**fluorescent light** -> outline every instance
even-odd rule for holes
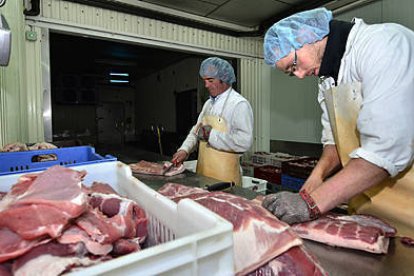
[[[112,80],[111,78],[110,83],[129,83],[129,81],[127,80]]]
[[[116,73],[110,72],[110,74],[109,72],[110,76],[123,76],[128,77],[129,75],[129,73]]]

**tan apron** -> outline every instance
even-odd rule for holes
[[[397,228],[397,236],[414,236],[414,166],[412,165],[403,172],[399,173],[396,177],[390,178],[358,195],[351,199],[349,203],[349,213],[371,214],[381,218]],[[360,146],[359,135],[356,124],[362,100],[360,83],[355,83],[337,86],[325,91],[324,93],[331,125],[337,149],[343,166],[350,160],[349,154],[355,149]]]
[[[237,185],[241,185],[240,160],[240,154],[236,153],[228,152],[217,150],[212,147],[206,141],[199,141],[199,151],[196,172],[199,174],[227,182],[233,182]],[[202,124],[205,125],[207,124],[217,131],[227,133],[228,131],[227,123],[222,116],[207,115],[202,118]],[[224,110],[228,97],[231,93],[230,91],[223,106],[223,110]]]

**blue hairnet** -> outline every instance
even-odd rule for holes
[[[201,63],[199,73],[201,77],[206,77],[219,79],[226,83],[230,85],[236,81],[236,76],[235,78],[234,70],[230,63],[227,61],[217,57],[211,57],[206,59]]]
[[[327,35],[329,34],[329,23],[332,19],[332,12],[324,8],[318,8],[311,10],[297,13],[281,20],[274,24],[266,33],[264,39],[264,57],[266,64],[270,65],[274,67],[276,62],[289,54],[292,50],[301,48],[305,44],[310,44],[323,39]]]

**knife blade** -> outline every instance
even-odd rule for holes
[[[207,185],[205,185],[204,189],[210,191],[221,191],[232,187],[236,185],[235,184],[234,182],[218,182],[218,183]]]
[[[167,173],[175,166],[174,163],[169,164],[163,165],[165,166],[164,170],[162,174],[163,176],[167,174],[165,173]]]

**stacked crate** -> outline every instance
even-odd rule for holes
[[[286,162],[283,162],[282,166],[281,185],[283,189],[295,191],[299,191],[303,185],[317,163],[318,159],[313,157],[303,157],[295,160],[291,160]]]
[[[258,167],[262,166],[261,164],[257,164],[252,162],[253,161],[244,161],[242,162],[241,163],[242,170],[243,172],[243,176],[252,177],[254,177],[254,171],[256,167]]]
[[[252,163],[255,164],[254,169],[254,177],[256,178],[263,179],[268,181],[267,189],[271,192],[276,192],[281,183],[281,176],[282,164],[287,161],[296,159],[299,157],[284,153],[278,152],[274,153],[262,152],[255,152],[252,156]]]

